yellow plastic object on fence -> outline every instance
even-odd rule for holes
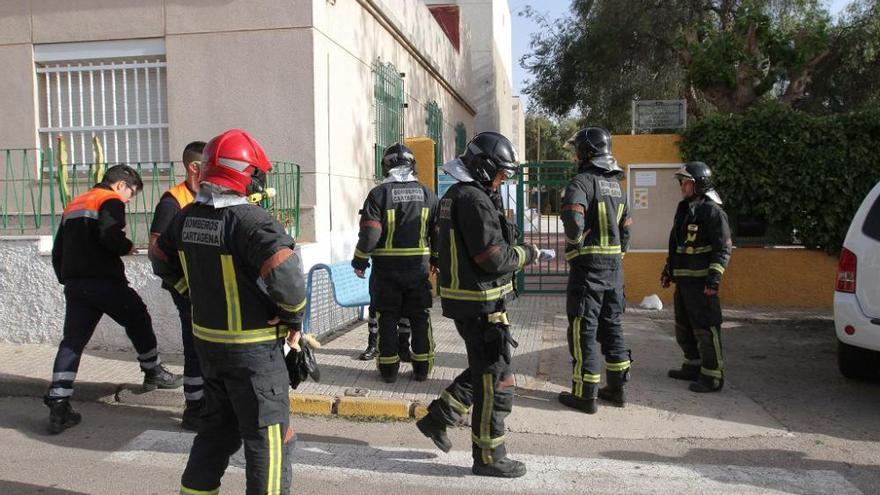
[[[99,138],[93,134],[93,161],[94,165],[93,172],[93,184],[97,184],[102,181],[106,170],[106,166],[102,144]]]

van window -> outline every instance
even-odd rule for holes
[[[880,241],[880,196],[878,196],[871,207],[865,219],[862,230],[865,235],[875,240]]]

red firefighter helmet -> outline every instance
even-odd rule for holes
[[[257,177],[261,182],[265,180],[265,175],[271,170],[272,166],[260,144],[244,130],[238,129],[230,129],[209,141],[203,151],[204,162],[201,180],[231,189],[242,194],[246,194],[253,178]]]

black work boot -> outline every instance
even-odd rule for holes
[[[699,378],[700,372],[700,365],[691,365],[683,364],[680,369],[673,369],[668,371],[668,376],[673,379],[689,381],[695,381]]]
[[[400,363],[398,362],[391,364],[379,364],[378,367],[380,374],[381,379],[386,383],[394,383],[397,381]]]
[[[75,426],[81,422],[81,415],[73,409],[68,398],[53,398],[45,397],[44,404],[48,406],[50,410],[50,416],[49,431],[53,434],[58,434],[71,427]]]
[[[147,370],[142,370],[144,373],[143,389],[146,391],[151,391],[158,388],[163,389],[174,389],[183,386],[183,375],[177,375],[170,372],[161,363],[154,368]]]
[[[444,453],[448,453],[452,449],[452,444],[446,432],[446,425],[437,421],[429,414],[416,422],[416,426],[422,434],[432,440],[435,445]]]
[[[428,376],[429,370],[429,366],[427,362],[419,361],[412,363],[413,372],[412,377],[414,381],[422,382],[426,380]]]
[[[377,340],[378,334],[371,332],[368,335],[368,341],[366,349],[359,355],[358,359],[363,361],[367,361],[375,359],[379,353],[377,346]]]
[[[723,388],[724,380],[711,377],[701,374],[696,382],[690,384],[688,389],[696,393],[705,393],[718,392]]]
[[[201,411],[204,403],[204,399],[197,400],[187,400],[185,408],[182,417],[181,428],[191,431],[198,431],[198,427],[200,422]]]
[[[490,464],[483,464],[475,461],[472,468],[473,475],[508,478],[517,478],[526,475],[526,468],[524,463],[505,457]]]
[[[611,403],[617,407],[624,407],[626,400],[624,386],[629,370],[624,371],[607,371],[607,385],[598,390],[598,398]]]
[[[565,391],[560,393],[558,397],[559,402],[566,406],[588,414],[595,414],[597,410],[596,398],[580,398],[569,392]]]

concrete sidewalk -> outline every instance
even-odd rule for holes
[[[564,298],[560,296],[531,296],[521,298],[508,310],[518,344],[513,360],[518,393],[508,424],[510,431],[587,438],[723,438],[788,435],[788,431],[760,406],[736,388],[735,378],[729,374],[724,392],[700,396],[687,391],[687,384],[666,378],[665,371],[680,364],[680,352],[672,336],[672,315],[669,309],[659,312],[628,310],[624,323],[626,338],[633,351],[634,364],[626,408],[601,407],[598,414],[590,416],[562,407],[556,400],[557,393],[570,387],[571,365],[566,342]],[[351,328],[326,343],[317,355],[321,373],[321,383],[307,382],[291,395],[293,413],[332,415],[360,418],[409,418],[424,415],[424,409],[466,364],[465,348],[453,325],[435,308],[433,322],[437,364],[427,382],[412,382],[409,365],[403,363],[399,382],[390,385],[380,381],[374,363],[356,360],[366,343],[366,324]],[[104,402],[180,408],[183,404],[182,390],[140,393],[141,376],[133,353],[86,351],[77,378],[75,400],[99,400]],[[0,395],[44,395],[55,352],[54,346],[0,344]],[[828,318],[827,314],[796,311],[735,310],[727,312],[727,339],[741,321]],[[180,356],[163,356],[172,369],[181,373]]]

